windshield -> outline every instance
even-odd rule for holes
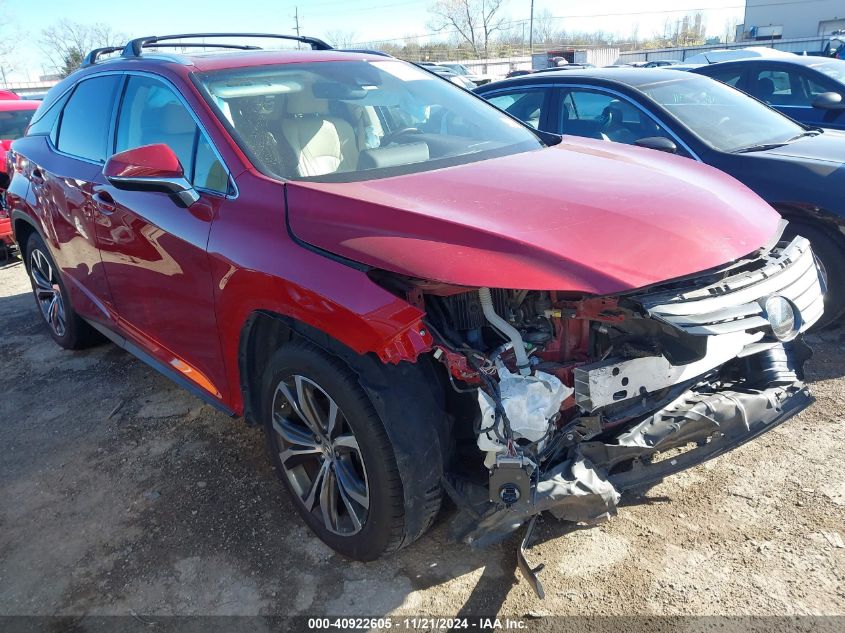
[[[531,131],[487,103],[444,80],[408,64],[394,60],[356,61],[317,62],[243,68],[198,75],[199,82],[238,142],[262,171],[285,178],[331,181],[353,181],[417,172],[540,148],[544,145]]]
[[[720,151],[733,152],[752,147],[785,143],[804,133],[805,129],[783,115],[739,91],[713,79],[692,75],[687,77],[638,86],[638,89],[668,111],[706,144]]]
[[[812,66],[812,68],[841,83],[845,83],[845,60],[836,60],[825,63]]]
[[[15,140],[22,137],[36,109],[26,109],[24,110],[12,110],[0,111],[0,140]]]

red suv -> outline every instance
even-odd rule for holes
[[[812,402],[801,376],[809,353],[800,336],[823,312],[823,280],[806,239],[779,242],[783,226],[777,213],[735,179],[697,162],[644,149],[540,133],[434,74],[384,55],[336,51],[316,39],[300,38],[312,51],[268,51],[241,44],[219,44],[237,50],[173,54],[173,37],[136,39],[111,60],[90,54],[84,67],[50,91],[25,136],[14,143],[9,203],[37,303],[54,340],[65,349],[81,347],[98,331],[227,414],[264,425],[272,459],[301,516],[319,537],[342,554],[366,561],[408,544],[427,531],[446,493],[456,501],[465,540],[480,544],[499,539],[544,510],[571,521],[592,521],[614,513],[621,493],[704,461],[774,427]]]

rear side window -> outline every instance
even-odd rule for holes
[[[118,75],[106,75],[85,80],[79,83],[62,111],[57,142],[58,149],[68,154],[96,162],[104,162],[107,157],[107,140],[115,94],[119,79]]]
[[[196,187],[224,193],[228,190],[228,178],[225,169],[212,149],[209,141],[201,131],[190,113],[173,90],[158,80],[142,76],[131,76],[124,94],[117,124],[116,143],[116,152],[152,144],[166,144],[177,156],[183,168],[186,178]]]
[[[71,92],[68,91],[48,108],[43,114],[40,110],[36,110],[38,117],[33,117],[34,121],[29,127],[27,135],[44,135],[49,134],[54,131],[57,122],[60,114]],[[56,139],[53,137],[54,144]]]

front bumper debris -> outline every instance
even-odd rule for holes
[[[471,512],[475,519],[456,536],[476,547],[483,547],[501,541],[525,523],[546,511],[561,521],[595,524],[615,515],[622,493],[628,490],[653,486],[668,476],[701,463],[733,449],[784,422],[811,404],[813,400],[807,387],[799,380],[785,384],[772,384],[760,389],[744,388],[715,390],[699,387],[690,388],[666,406],[613,436],[604,433],[597,438],[573,444],[562,451],[560,457],[539,472],[530,502],[509,506],[488,504],[484,512],[478,504]],[[531,568],[525,557],[530,528],[518,551],[519,567],[539,596],[543,587],[536,577],[537,568]],[[466,496],[457,504],[466,510]],[[452,495],[457,494],[454,485],[446,487]]]
[[[570,368],[574,402],[561,418],[549,417],[547,431],[531,444],[509,430],[522,423],[522,409],[512,408],[495,387],[482,421],[482,430],[496,434],[498,446],[477,445],[487,451],[488,485],[460,482],[444,486],[452,494],[463,488],[459,505],[472,520],[459,525],[456,534],[477,548],[502,540],[527,521],[530,525],[518,554],[521,569],[539,596],[543,589],[525,553],[535,520],[543,511],[569,522],[596,523],[614,515],[624,491],[653,486],[664,478],[726,452],[777,426],[811,404],[813,400],[803,382],[803,366],[812,353],[800,337],[823,312],[825,281],[806,238],[797,237],[788,243],[694,278],[667,283],[616,300],[617,313],[592,324],[588,362],[575,362]],[[566,376],[567,367],[555,364],[553,356],[537,363],[537,373],[548,371]],[[585,317],[580,308],[563,305],[574,319]],[[542,313],[563,320],[564,309]],[[549,401],[549,409],[557,410],[561,400]]]

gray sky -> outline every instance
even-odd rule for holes
[[[429,33],[429,2],[418,0],[313,0],[294,2],[274,0],[202,1],[146,0],[129,2],[114,0],[86,0],[79,2],[64,0],[5,0],[3,7],[7,22],[2,35],[5,40],[15,40],[17,70],[9,79],[34,80],[46,70],[37,42],[42,29],[62,18],[84,23],[102,22],[129,36],[206,31],[243,31],[293,33],[294,11],[298,5],[302,34],[323,36],[332,31],[354,32],[356,41],[383,40]],[[745,0],[605,0],[589,3],[572,0],[535,0],[535,13],[547,9],[558,18],[555,26],[572,31],[609,31],[627,37],[636,26],[640,37],[662,32],[667,19],[677,19],[688,13],[700,10],[705,12],[708,35],[724,35],[726,20],[737,18],[742,21]],[[530,0],[506,0],[502,13],[512,23],[528,19]]]

